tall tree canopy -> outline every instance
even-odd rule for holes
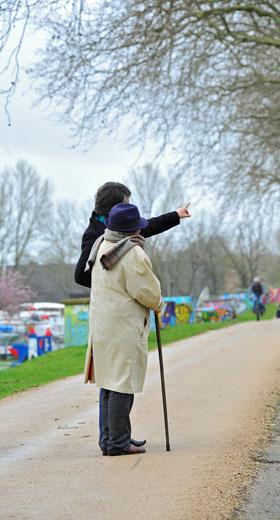
[[[15,0],[1,2],[2,13],[3,45],[6,49],[14,25],[22,27],[18,43],[5,67],[15,66],[11,83],[3,90],[7,98],[16,86],[18,51],[28,22],[44,31],[46,39],[36,63],[30,71],[36,81],[39,99],[49,104],[49,110],[70,126],[75,136],[89,146],[103,132],[110,132],[129,127],[129,135],[132,142],[153,138],[157,140],[160,149],[170,143],[183,164],[186,157],[205,157],[203,176],[207,170],[211,181],[215,180],[232,189],[250,191],[254,189],[270,194],[280,187],[280,118],[279,101],[280,67],[280,9],[278,0],[265,1],[255,0],[112,0],[66,2],[55,0],[47,3],[40,0],[20,2]]]

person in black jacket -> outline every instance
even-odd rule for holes
[[[121,183],[113,182],[107,182],[98,189],[95,199],[95,208],[90,218],[89,225],[85,231],[82,238],[82,251],[75,270],[75,281],[80,285],[91,288],[91,270],[86,270],[86,265],[93,245],[99,236],[103,235],[106,228],[105,223],[105,219],[109,214],[112,207],[120,203],[129,203],[129,199],[131,195],[130,189]],[[180,223],[180,219],[191,217],[187,207],[179,207],[176,211],[170,212],[148,220],[148,226],[141,230],[141,234],[146,238],[150,237],[168,230]],[[102,404],[102,388],[100,391],[100,413],[99,428],[100,432],[99,439],[99,445],[104,455],[106,455],[106,451],[103,434],[103,427],[101,419],[102,415],[101,402]],[[140,447],[144,445],[146,441],[139,441],[131,439],[130,443],[136,447]]]
[[[254,277],[253,282],[251,289],[254,294],[258,297],[262,296],[263,293],[264,295],[264,290],[259,278],[258,277]]]
[[[83,234],[81,247],[82,251],[75,270],[75,281],[80,285],[91,288],[91,275],[90,271],[85,271],[87,261],[92,247],[97,238],[103,234],[106,227],[104,222],[112,207],[119,203],[128,203],[131,192],[125,185],[115,182],[107,182],[98,189],[95,200],[95,208],[90,218],[89,225]],[[146,238],[159,234],[174,227],[180,223],[180,219],[191,217],[187,207],[181,207],[176,210],[159,216],[154,218],[148,219],[148,226],[140,233]]]
[[[258,277],[254,277],[253,279],[253,283],[251,287],[251,291],[252,291],[254,299],[254,303],[253,308],[255,313],[255,308],[257,300],[258,301],[260,306],[261,314],[264,314],[265,310],[265,307],[262,300],[262,297],[265,293],[263,286],[261,283],[260,279]]]

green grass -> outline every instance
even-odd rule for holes
[[[21,391],[73,375],[77,375],[83,371],[86,347],[71,347],[59,350],[53,352],[25,362],[20,365],[0,372],[0,399]]]
[[[0,399],[24,390],[42,385],[52,381],[79,374],[83,371],[86,347],[71,347],[56,351],[24,363],[20,366],[1,371],[0,374]],[[168,327],[161,332],[162,342],[163,345],[176,341],[194,336],[208,331],[215,330],[230,326],[239,323],[254,320],[256,319],[251,311],[247,311],[235,320],[226,322],[216,323],[195,323],[191,325],[187,324],[180,324],[173,327]],[[266,314],[263,319],[270,319],[275,316],[276,306],[272,304],[267,306]],[[155,332],[151,332],[149,339],[149,350],[156,349],[156,337]]]
[[[164,330],[161,331],[162,345],[168,344],[183,339],[189,338],[208,331],[215,330],[234,325],[235,324],[249,321],[256,320],[255,316],[252,311],[248,310],[239,316],[234,320],[215,323],[208,322],[189,324],[179,324],[174,327],[168,327]],[[266,312],[262,319],[273,319],[276,313],[276,305],[272,304],[266,305]],[[156,332],[151,332],[149,338],[149,350],[153,350],[157,347],[156,336]]]

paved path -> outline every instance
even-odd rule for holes
[[[266,450],[258,454],[256,458],[258,463],[258,471],[250,486],[250,491],[248,494],[248,498],[245,503],[241,505],[239,514],[237,516],[237,520],[280,520],[280,405],[278,405],[277,415],[272,428],[272,437]]]
[[[134,438],[147,437],[147,453],[140,456],[102,457],[97,446],[98,408],[98,392],[94,385],[83,385],[81,376],[70,378],[0,401],[1,429],[1,519],[10,520],[198,520],[229,519],[242,494],[242,488],[249,482],[256,465],[251,458],[266,437],[266,428],[279,386],[280,352],[280,319],[238,325],[185,340],[164,348],[164,355],[170,425],[171,453],[165,453],[163,421],[157,353],[150,353],[145,391],[136,397],[132,418]]]

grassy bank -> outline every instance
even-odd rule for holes
[[[189,324],[180,324],[173,327],[169,327],[161,331],[162,344],[166,344],[183,339],[189,338],[208,331],[215,330],[230,326],[239,323],[256,320],[255,316],[252,311],[246,311],[234,320],[215,323],[206,323],[208,322]],[[266,313],[262,319],[273,319],[276,313],[276,305],[272,304],[269,304],[266,309]],[[149,339],[149,350],[153,350],[157,347],[156,338],[156,333],[151,331]]]
[[[72,347],[63,349],[29,361],[19,366],[0,372],[0,399],[21,391],[69,376],[80,374],[83,370],[86,347]],[[246,312],[233,321],[217,323],[195,323],[191,325],[187,324],[180,324],[173,327],[169,327],[162,331],[161,335],[163,345],[176,341],[194,336],[208,331],[215,330],[248,321],[255,320],[254,314],[250,311]],[[270,303],[263,319],[270,319],[275,316],[276,306]],[[156,348],[156,337],[155,332],[151,332],[149,339],[149,349],[152,350]]]

